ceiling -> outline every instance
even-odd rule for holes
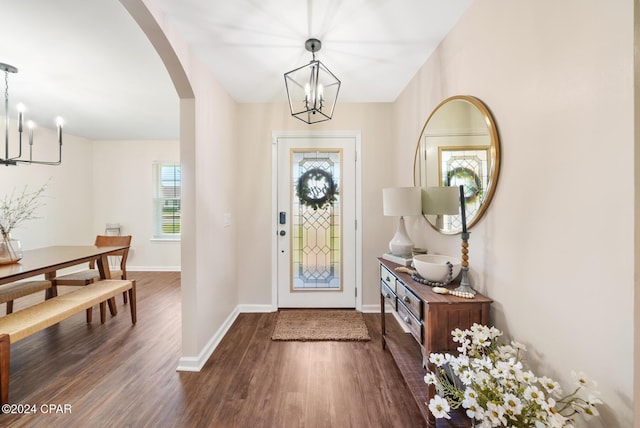
[[[322,50],[316,55],[342,82],[338,102],[393,102],[466,9],[471,0],[164,0],[155,0],[234,99],[244,103],[278,102],[286,100],[283,74],[310,61],[312,55],[303,48],[305,40],[314,36],[322,41]],[[3,22],[0,28],[0,62],[16,66],[20,71],[9,76],[10,115],[15,116],[15,104],[22,101],[28,108],[27,115],[42,126],[52,127],[55,116],[65,117],[65,133],[98,140],[143,139],[178,139],[178,98],[164,66],[141,30],[117,0],[0,0]]]

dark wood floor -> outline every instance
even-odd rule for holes
[[[423,427],[424,423],[416,403],[412,399],[390,354],[380,347],[379,314],[364,314],[372,340],[368,342],[275,342],[269,340],[277,314],[241,314],[200,373],[176,372],[180,351],[180,279],[178,273],[150,273],[132,272],[129,277],[137,280],[138,300],[138,323],[133,327],[120,295],[118,299],[119,314],[102,325],[98,321],[88,326],[82,313],[12,345],[10,395],[10,403],[36,405],[37,414],[15,415],[0,415],[0,426],[21,427],[287,427]],[[40,299],[40,295],[15,301],[15,311]],[[64,405],[70,405],[70,413],[43,413],[43,405],[63,405],[52,410],[65,411]],[[388,321],[388,328],[397,325]]]

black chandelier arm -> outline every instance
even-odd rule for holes
[[[31,123],[29,121],[29,159],[23,159],[23,130],[24,114],[23,116],[24,107],[19,104],[18,109],[19,114],[18,121],[18,154],[14,157],[10,157],[9,150],[9,102],[8,79],[9,73],[17,73],[19,69],[8,64],[0,63],[0,70],[4,71],[5,77],[4,105],[5,115],[5,157],[0,159],[0,165],[13,166],[20,164],[35,164],[55,166],[60,165],[62,160],[62,128],[64,123],[61,118],[57,118],[57,138],[59,146],[58,161],[45,161],[33,160],[33,131]]]

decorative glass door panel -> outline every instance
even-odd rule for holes
[[[354,308],[356,304],[356,148],[355,138],[349,137],[279,137],[277,141],[277,206],[275,211],[277,275],[276,283],[278,307]]]
[[[342,290],[341,273],[342,266],[341,257],[341,242],[342,238],[340,192],[341,184],[342,150],[318,150],[314,151],[291,149],[292,178],[291,195],[292,206],[291,253],[292,276],[291,291],[325,290],[329,289]]]

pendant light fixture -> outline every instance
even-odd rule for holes
[[[0,165],[36,164],[49,165],[61,165],[62,143],[62,134],[63,120],[59,116],[56,120],[57,132],[57,142],[59,146],[59,156],[57,161],[41,161],[33,159],[33,129],[35,125],[32,121],[27,121],[29,153],[28,158],[22,158],[24,118],[24,107],[21,103],[17,105],[18,113],[18,143],[17,147],[10,151],[9,142],[9,108],[8,77],[9,73],[18,73],[18,68],[7,64],[0,63],[0,70],[4,71],[5,75],[4,112],[5,110],[5,147],[4,154],[0,153]]]
[[[313,54],[310,63],[284,74],[286,88],[291,114],[295,117],[309,124],[328,120],[332,118],[341,82],[326,66],[316,59],[316,54],[321,48],[321,41],[312,37],[305,42],[305,49]]]

